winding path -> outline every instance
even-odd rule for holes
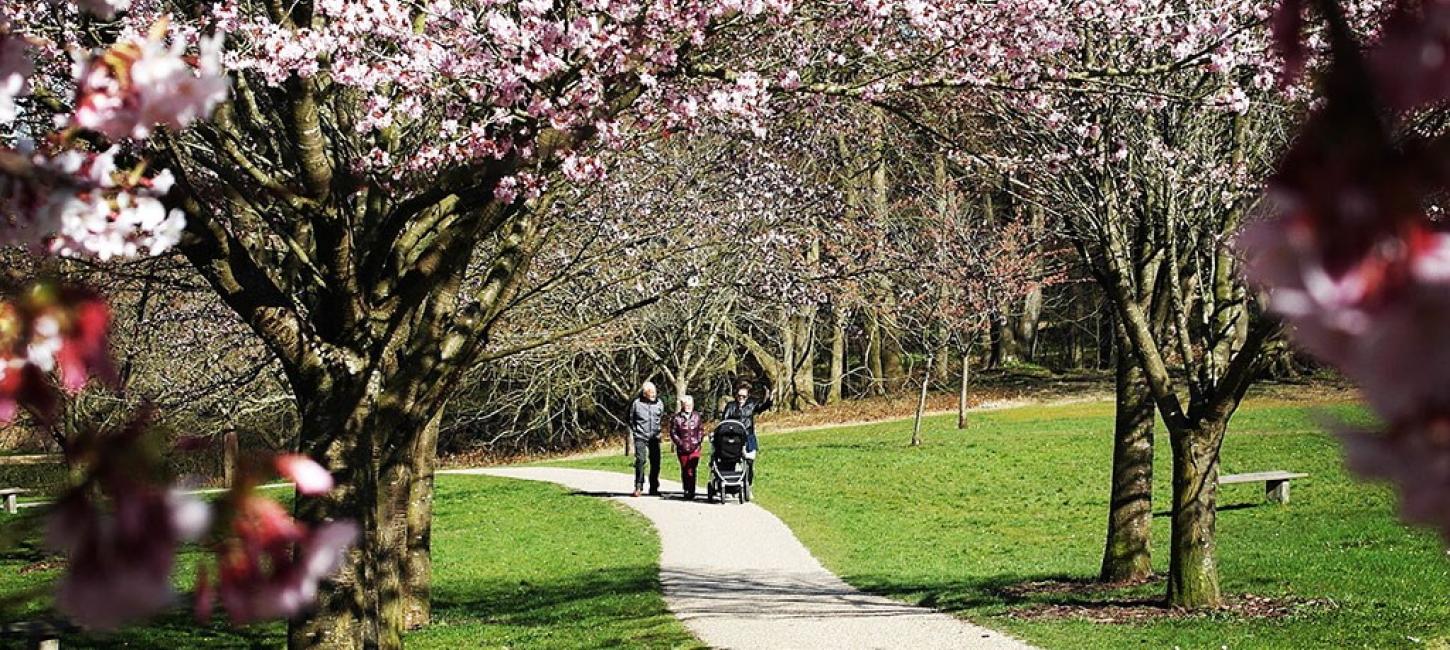
[[[1030,649],[1027,644],[943,613],[859,592],[823,567],[776,516],[754,504],[710,504],[671,498],[629,498],[622,490],[631,481],[628,476],[612,472],[541,467],[456,470],[448,473],[478,474],[558,483],[584,494],[618,499],[651,520],[661,539],[660,573],[664,599],[669,609],[706,645],[716,648],[793,648],[797,649],[888,648],[953,648]],[[665,492],[678,494],[680,485],[666,481]]]

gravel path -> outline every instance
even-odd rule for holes
[[[1028,649],[1027,645],[999,633],[935,611],[859,592],[823,567],[776,516],[753,504],[688,502],[677,498],[628,497],[624,491],[632,486],[628,475],[602,471],[531,467],[527,468],[492,468],[450,471],[557,483],[588,495],[618,499],[650,519],[660,535],[662,546],[660,568],[664,599],[670,610],[707,645],[716,648],[914,648],[961,648]],[[680,485],[666,481],[663,486],[667,495],[678,494]]]

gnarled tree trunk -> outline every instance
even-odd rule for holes
[[[1171,433],[1173,453],[1173,514],[1168,590],[1169,602],[1174,606],[1192,609],[1219,606],[1222,602],[1216,560],[1216,495],[1220,449],[1226,422],[1203,422],[1197,429]]]
[[[1115,380],[1116,408],[1110,499],[1105,547],[1099,580],[1112,583],[1142,580],[1152,574],[1151,547],[1153,443],[1155,409],[1151,394],[1135,359],[1125,353],[1118,358]]]

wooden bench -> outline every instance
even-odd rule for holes
[[[62,633],[79,631],[77,627],[71,624],[51,621],[25,621],[9,624],[0,629],[0,637],[11,639],[26,639],[26,650],[60,650],[60,643],[59,639]]]
[[[28,491],[20,488],[6,488],[0,490],[0,497],[4,497],[4,509],[9,514],[18,514],[18,495]]]
[[[1264,482],[1266,499],[1271,502],[1283,504],[1288,503],[1290,499],[1290,483],[1292,479],[1306,478],[1310,475],[1303,473],[1295,473],[1279,470],[1219,476],[1218,485]]]

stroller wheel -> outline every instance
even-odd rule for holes
[[[752,490],[748,481],[742,485],[742,489],[741,493],[742,503],[752,501]]]

